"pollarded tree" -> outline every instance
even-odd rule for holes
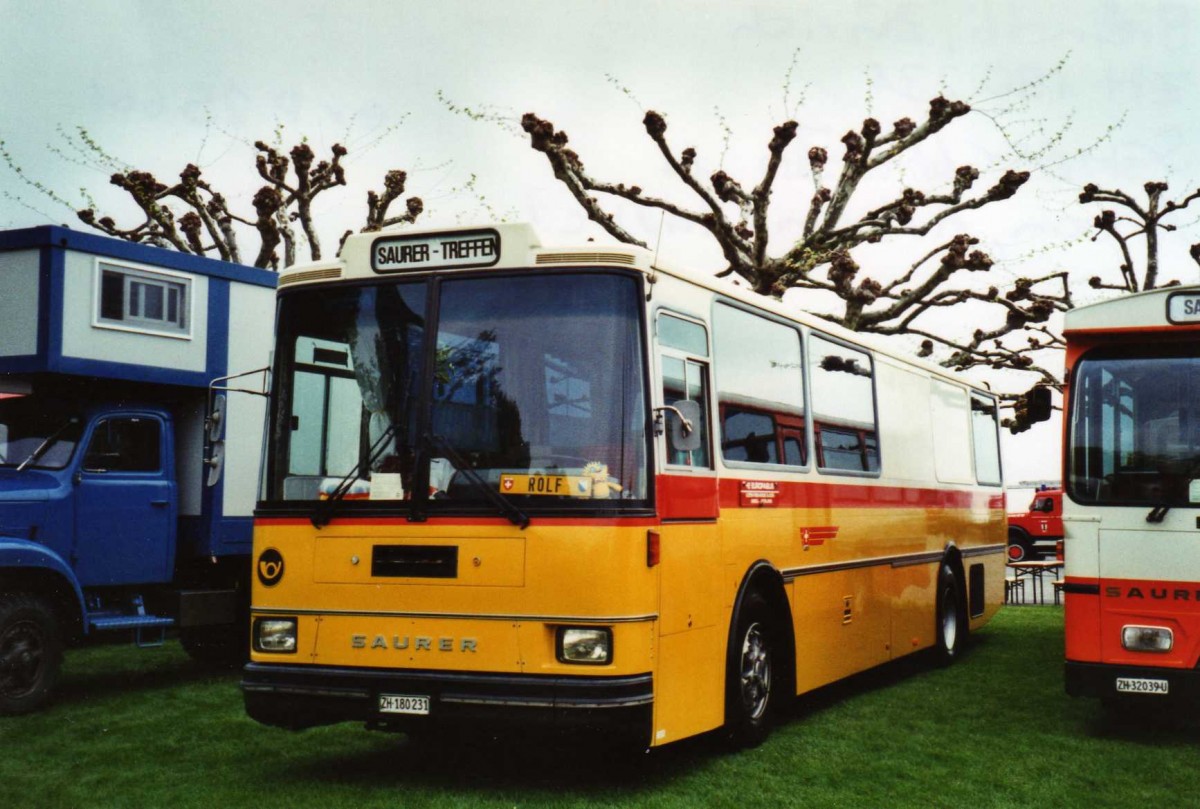
[[[994,263],[970,234],[962,233],[938,239],[933,234],[952,217],[1012,198],[1030,177],[1028,171],[1002,170],[980,189],[981,171],[969,165],[960,166],[941,192],[907,188],[883,204],[854,206],[868,176],[940,136],[972,110],[969,104],[939,96],[931,101],[923,120],[899,119],[887,131],[872,117],[845,134],[837,179],[826,185],[829,151],[818,144],[806,152],[814,186],[801,233],[787,236],[782,250],[772,251],[768,223],[778,170],[797,134],[798,122],[789,120],[776,127],[767,145],[766,170],[751,189],[723,170],[712,171],[705,182],[698,175],[695,148],[676,149],[668,142],[665,116],[650,110],[643,119],[645,132],[675,176],[698,203],[692,207],[645,193],[639,185],[598,180],[587,171],[580,156],[568,147],[568,135],[532,112],[521,119],[532,147],[546,157],[555,175],[591,219],[620,242],[646,244],[621,224],[608,205],[613,198],[659,210],[705,229],[715,241],[727,265],[720,275],[737,275],[759,293],[781,297],[790,289],[827,293],[809,311],[853,330],[884,335],[911,335],[920,340],[922,355],[938,354],[943,365],[959,368],[982,366],[1032,371],[1045,383],[1056,381],[1053,372],[1036,364],[1032,341],[1008,348],[1005,338],[1046,323],[1053,314],[1072,306],[1065,272],[1015,280],[1005,291],[965,277],[990,272]],[[854,255],[861,246],[906,238],[933,240],[918,259],[898,273],[890,265],[880,273],[865,273]],[[929,314],[968,304],[993,308],[999,312],[992,325],[957,337],[955,327],[936,326]]]
[[[1176,202],[1161,199],[1168,188],[1167,182],[1149,180],[1143,187],[1147,198],[1144,204],[1120,189],[1106,190],[1090,182],[1078,196],[1081,204],[1113,203],[1126,211],[1120,215],[1111,208],[1104,209],[1092,220],[1096,231],[1092,241],[1099,239],[1102,234],[1108,234],[1118,246],[1122,260],[1118,267],[1120,282],[1112,283],[1093,275],[1088,282],[1093,289],[1130,293],[1180,285],[1179,279],[1160,283],[1160,232],[1174,232],[1177,226],[1163,222],[1163,218],[1187,208],[1190,203],[1200,197],[1200,188]],[[1027,346],[1017,350],[1025,355],[1049,349],[1060,351],[1066,347],[1062,334],[1047,323],[1026,325]],[[1145,240],[1145,259],[1140,271],[1130,243],[1139,237]],[[1045,374],[1044,383],[1061,391],[1063,382],[1056,375]],[[1200,265],[1200,243],[1192,244],[1188,253]],[[1018,424],[1021,415],[1018,402]]]
[[[91,167],[105,166],[118,169],[111,174],[110,183],[125,192],[140,212],[143,220],[131,226],[120,226],[113,216],[98,214],[94,203],[75,212],[82,222],[110,236],[200,255],[213,255],[229,262],[248,263],[239,241],[239,227],[256,230],[259,246],[250,262],[253,266],[276,268],[296,263],[298,247],[306,243],[310,260],[320,260],[323,246],[314,219],[313,202],[318,195],[347,184],[343,160],[349,151],[337,142],[331,147],[329,159],[319,160],[309,143],[301,141],[287,153],[262,141],[255,142],[257,177],[266,182],[252,197],[253,216],[236,214],[223,194],[214,189],[198,166],[188,163],[173,184],[162,183],[150,172],[127,167],[109,155],[81,128],[74,137],[59,132],[81,158],[75,161]],[[383,192],[368,191],[364,233],[395,224],[414,222],[425,206],[419,197],[408,197],[402,214],[390,215],[391,206],[404,194],[408,174],[400,169],[386,172]],[[0,156],[24,183],[57,202],[71,207],[59,194],[29,179],[0,142]]]
[[[1160,231],[1173,232],[1177,226],[1162,222],[1165,218],[1185,209],[1200,196],[1200,188],[1177,201],[1163,200],[1163,195],[1168,189],[1167,183],[1162,181],[1148,181],[1143,186],[1147,198],[1144,204],[1120,189],[1104,190],[1093,184],[1086,185],[1079,198],[1081,203],[1112,203],[1124,210],[1120,215],[1114,209],[1104,209],[1095,218],[1093,223],[1096,229],[1094,240],[1106,233],[1113,239],[1119,248],[1122,258],[1119,268],[1121,283],[1107,283],[1098,275],[1089,280],[1091,288],[1116,290],[1131,293],[1180,284],[1178,280],[1159,283],[1159,263]],[[1145,239],[1145,260],[1140,275],[1129,243],[1136,238]],[[1192,244],[1188,253],[1200,265],[1200,243]]]

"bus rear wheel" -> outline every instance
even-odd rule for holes
[[[953,567],[948,562],[943,562],[939,571],[937,589],[936,612],[936,658],[940,665],[951,665],[960,655],[966,638],[967,624],[962,607],[962,584]]]
[[[726,706],[726,730],[731,744],[736,748],[758,746],[767,736],[774,718],[777,696],[774,692],[779,647],[777,622],[765,600],[756,592],[747,596],[740,609],[728,660]]]

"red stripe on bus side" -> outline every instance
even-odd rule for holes
[[[987,491],[968,491],[880,485],[873,483],[844,483],[775,481],[777,495],[771,508],[895,508],[1004,510],[1004,494]],[[654,526],[662,519],[716,519],[719,508],[732,509],[740,508],[740,494],[743,481],[754,478],[730,478],[719,480],[714,476],[662,475],[656,479],[659,518],[600,518],[536,517],[538,525]],[[423,525],[503,526],[509,523],[502,517],[430,517]],[[404,517],[340,516],[335,519],[339,525],[413,525]],[[306,525],[310,521],[303,517],[258,517],[255,522],[260,525]]]
[[[905,508],[954,509],[977,508],[1004,509],[1004,494],[987,491],[968,491],[879,485],[874,483],[841,483],[776,481],[777,493],[773,507],[798,508]],[[748,478],[720,480],[720,503],[722,508],[738,508],[742,482]]]

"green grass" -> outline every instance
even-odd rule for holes
[[[593,750],[515,742],[426,749],[399,737],[345,725],[293,733],[262,727],[243,717],[237,674],[197,671],[174,642],[156,650],[96,646],[69,652],[60,696],[46,712],[0,720],[0,807],[105,806],[156,807],[222,806],[289,807],[738,807],[980,807],[1189,805],[1200,792],[1200,721],[1161,713],[1113,721],[1091,700],[1071,700],[1062,692],[1062,611],[1047,607],[1009,607],[978,635],[966,657],[950,669],[932,669],[925,660],[902,661],[800,699],[788,719],[759,749],[727,754],[713,736],[691,740],[629,760],[608,760]]]

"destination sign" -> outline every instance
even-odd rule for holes
[[[500,259],[500,236],[496,230],[475,230],[444,233],[389,237],[376,240],[372,246],[371,261],[373,270],[379,273],[395,273],[450,268],[472,268],[494,266]]]
[[[1167,302],[1167,320],[1173,324],[1179,324],[1200,323],[1200,293],[1176,293],[1169,296]]]

